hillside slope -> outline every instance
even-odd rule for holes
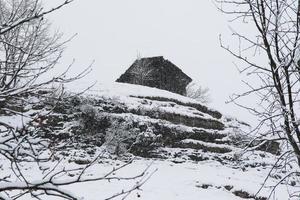
[[[245,147],[247,141],[241,143],[241,139],[250,141],[252,138],[245,135],[245,131],[250,131],[250,126],[233,118],[224,116],[219,112],[203,105],[192,99],[166,91],[148,87],[126,84],[115,83],[102,89],[89,91],[76,99],[78,106],[71,105],[72,109],[77,107],[86,118],[94,120],[94,123],[84,125],[86,129],[100,130],[106,135],[109,133],[125,140],[125,143],[130,147],[130,151],[136,155],[145,157],[174,158],[185,157],[185,159],[205,159],[205,152],[231,155]],[[279,152],[278,143],[269,143],[260,147],[260,149],[275,154]],[[186,156],[186,153],[182,154],[181,151],[185,152],[189,149],[193,149],[194,154]],[[117,128],[118,132],[112,133]]]
[[[26,97],[26,107],[23,102],[15,103],[14,108],[22,111],[24,120],[30,128],[38,129],[41,137],[50,139],[51,151],[55,152],[56,157],[64,157],[66,166],[70,164],[81,166],[91,161],[100,152],[106,151],[105,155],[113,155],[120,156],[119,158],[138,156],[137,160],[122,173],[130,174],[145,167],[154,160],[151,167],[159,169],[145,186],[145,191],[140,191],[142,195],[132,194],[129,199],[157,199],[163,200],[168,199],[176,200],[191,199],[248,199],[263,200],[267,198],[272,188],[266,187],[256,197],[255,195],[261,186],[277,158],[280,151],[279,144],[270,142],[260,145],[256,148],[251,147],[244,151],[252,137],[246,134],[250,127],[245,123],[233,118],[224,116],[219,112],[202,105],[191,99],[165,91],[147,87],[127,84],[115,83],[115,84],[88,91],[84,94],[68,93],[61,97],[61,101],[54,101],[49,95],[47,91],[41,91],[39,97]],[[114,192],[113,188],[119,190],[124,187],[128,187],[120,181],[105,186],[100,190],[92,190],[93,185],[85,183],[67,189],[84,194],[89,199],[96,199],[100,196],[105,197]],[[276,176],[270,177],[266,183],[266,186],[276,185],[279,180],[287,174],[288,169],[276,171]],[[113,161],[107,156],[108,161],[99,163],[92,173],[102,173],[118,161]],[[285,185],[279,185],[274,199],[288,199],[289,195]],[[18,117],[11,113],[2,113],[0,117],[13,125],[17,126]],[[290,184],[290,191],[297,189],[296,179],[290,178],[286,184]]]

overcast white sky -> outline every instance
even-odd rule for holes
[[[213,101],[210,105],[222,112],[252,123],[254,120],[248,112],[231,104],[224,104],[231,94],[242,90],[239,73],[233,64],[234,58],[219,47],[219,34],[223,34],[224,40],[234,45],[230,36],[229,23],[223,14],[218,11],[211,0],[76,0],[75,2],[50,17],[54,27],[58,28],[68,36],[78,32],[78,36],[69,44],[61,65],[65,65],[76,59],[75,71],[83,68],[95,59],[93,71],[85,81],[113,82],[130,66],[139,54],[143,56],[163,56],[181,68],[184,72],[204,86],[209,87]],[[46,2],[52,5],[62,0],[54,0]]]

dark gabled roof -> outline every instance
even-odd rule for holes
[[[165,59],[161,55],[156,57],[149,57],[137,59],[126,71],[126,72],[119,77],[116,81],[117,82],[129,83],[134,84],[148,86],[166,90],[183,95],[187,94],[186,93],[186,88],[188,84],[193,80],[187,75],[179,68],[171,62]]]
[[[144,57],[136,60],[128,70],[129,73],[130,69],[130,68],[134,68],[138,63],[138,62],[142,61],[143,63],[147,63],[148,66],[155,67],[162,67],[163,70],[163,67],[171,67],[173,71],[180,75],[189,82],[193,81],[192,80],[192,78],[191,78],[181,70],[181,69],[171,62],[163,57],[164,56],[156,56],[154,57]]]

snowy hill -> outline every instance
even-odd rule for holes
[[[249,131],[250,127],[245,123],[230,117],[223,116],[220,112],[205,106],[192,99],[166,91],[148,87],[126,84],[115,83],[98,90],[88,91],[84,96],[90,100],[84,103],[87,112],[97,112],[99,119],[108,118],[116,129],[125,128],[125,137],[132,135],[136,138],[134,145],[131,149],[135,154],[149,157],[170,157],[163,154],[171,155],[170,148],[175,150],[182,149],[190,149],[199,150],[199,155],[203,155],[203,151],[208,151],[214,153],[234,153],[239,148],[244,148],[247,142],[241,143],[238,139],[247,139],[243,132]],[[278,150],[277,143],[272,143],[260,148],[272,153],[276,154]],[[120,123],[115,123],[118,119],[125,121]],[[176,158],[181,154],[178,152],[174,155]],[[199,159],[193,155],[191,158]],[[248,140],[252,139],[249,136]]]
[[[173,93],[153,88],[127,84],[116,83],[108,86],[103,86],[80,95],[73,93],[68,93],[61,97],[61,101],[57,102],[50,98],[46,91],[41,91],[41,97],[27,97],[26,107],[16,104],[15,107],[22,109],[24,121],[33,129],[39,128],[41,137],[51,139],[51,151],[55,152],[55,158],[63,158],[64,165],[81,166],[90,162],[99,152],[103,152],[103,160],[91,169],[91,174],[103,173],[113,166],[123,162],[126,157],[137,156],[137,160],[119,173],[124,174],[132,174],[145,168],[152,162],[150,170],[158,169],[145,185],[142,191],[132,193],[128,198],[133,199],[183,200],[210,199],[249,199],[262,200],[267,199],[273,187],[265,187],[256,195],[278,156],[280,149],[278,143],[267,142],[260,145],[256,142],[249,146],[248,145],[253,138],[244,132],[251,128],[245,123],[233,118],[224,116],[219,112],[200,104],[196,101]],[[129,184],[121,181],[114,181],[99,189],[92,183],[82,183],[72,187],[66,188],[89,199],[105,198],[118,191],[133,186],[134,182]],[[288,193],[285,185],[280,185],[276,188],[275,199],[288,199]],[[277,172],[278,176],[271,177],[266,182],[266,186],[273,186],[287,173],[287,169]],[[16,121],[20,121],[14,113],[4,113],[0,117],[16,127]],[[291,191],[296,189],[293,178],[289,182]],[[110,158],[122,159],[116,162]],[[34,169],[28,168],[28,173]]]

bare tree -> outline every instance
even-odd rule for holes
[[[1,99],[32,91],[35,89],[53,82],[68,82],[73,80],[74,78],[69,79],[65,78],[67,71],[55,77],[42,81],[38,80],[44,74],[48,72],[56,65],[62,54],[64,46],[66,42],[61,42],[61,34],[59,33],[50,34],[49,23],[43,16],[52,12],[68,4],[73,1],[68,0],[56,7],[45,12],[39,0],[26,0],[22,1],[18,0],[13,0],[9,1],[3,0],[0,3],[0,50],[0,95]],[[76,78],[78,78],[85,74],[88,71],[85,71]]]
[[[186,88],[187,92],[186,96],[190,98],[194,99],[204,104],[209,104],[207,103],[211,102],[211,98],[209,92],[209,88],[205,88],[198,84],[194,82],[190,83]]]
[[[49,77],[48,73],[55,67],[62,55],[66,41],[61,41],[61,34],[57,33],[51,34],[50,26],[45,16],[60,9],[74,0],[64,0],[61,4],[54,8],[49,10],[45,10],[42,5],[40,0],[0,0],[0,113],[8,113],[23,117],[24,114],[18,110],[14,109],[11,105],[16,106],[18,101],[27,96],[39,96],[40,89],[47,88],[53,84],[64,84],[84,77],[90,70],[90,66],[85,69],[80,73],[72,77],[66,76],[72,64],[65,71],[58,75]],[[53,155],[51,151],[49,153],[49,140],[40,137],[39,131],[42,129],[38,126],[34,129],[30,129],[25,122],[20,125],[9,125],[1,115],[0,120],[0,159],[5,162],[0,164],[0,170],[5,170],[5,174],[0,173],[0,199],[17,199],[29,194],[32,198],[41,199],[48,195],[66,199],[79,199],[75,195],[61,188],[75,183],[106,180],[136,180],[137,182],[133,187],[116,194],[107,199],[109,199],[119,196],[126,196],[143,185],[149,176],[144,172],[132,177],[125,177],[115,176],[116,172],[130,164],[130,162],[119,167],[111,169],[112,171],[103,176],[91,177],[87,175],[88,169],[98,162],[101,156],[96,156],[95,159],[84,167],[76,169],[69,169],[63,166],[62,160],[58,160],[56,163],[50,162]],[[32,179],[26,172],[27,165],[32,165],[36,171],[37,179]],[[31,122],[37,122],[39,126],[43,121],[37,114],[36,117],[29,117]],[[63,92],[61,89],[61,94],[54,98],[55,101],[59,101]],[[67,175],[71,172],[75,175],[71,177]]]
[[[64,43],[59,42],[61,38],[61,33],[56,33],[50,36],[49,24],[47,20],[43,18],[39,18],[20,25],[0,35],[0,48],[3,54],[1,58],[0,69],[1,76],[0,83],[1,92],[18,88],[22,85],[23,86],[32,84],[39,76],[53,68],[61,56],[63,51],[63,47]],[[40,9],[41,5],[37,6],[35,1],[23,1],[18,4],[18,2],[14,0],[12,3],[11,8],[6,5],[2,5],[0,8],[2,10],[2,15],[0,22],[2,24],[6,22],[8,17],[14,14],[16,17],[23,14],[30,15],[31,10],[35,8]],[[3,14],[7,12],[7,14]]]
[[[300,2],[292,0],[233,0],[229,1],[221,0],[217,0],[217,7],[224,13],[233,16],[232,21],[243,23],[252,28],[252,32],[245,33],[233,30],[233,35],[237,38],[238,44],[237,51],[226,45],[220,40],[222,47],[244,64],[244,67],[239,67],[241,73],[246,74],[249,79],[245,80],[246,85],[250,88],[245,93],[236,95],[232,97],[232,101],[248,110],[257,116],[260,122],[256,129],[260,134],[257,140],[274,140],[281,141],[282,144],[287,144],[289,148],[283,152],[281,157],[275,164],[273,170],[275,171],[279,168],[283,168],[287,167],[287,162],[290,166],[294,161],[300,168],[300,142],[299,117],[300,68],[298,63],[299,57],[300,31],[299,27],[300,23]],[[238,101],[240,98],[247,97],[254,94],[257,98],[257,106],[242,105]],[[295,172],[291,172],[285,179],[290,176],[295,175]]]
[[[49,14],[58,10],[74,1],[75,0],[65,0],[60,4],[52,9],[46,10],[42,7],[40,7],[40,0],[37,0],[31,1],[31,9],[26,11],[25,13],[19,12],[19,7],[20,3],[25,3],[26,5],[28,1],[24,0],[25,1],[15,0],[1,0],[0,4],[1,8],[1,18],[4,19],[0,25],[0,33],[1,35],[21,25],[29,22],[36,19],[40,19]],[[4,17],[4,15],[8,15],[10,17]],[[10,11],[14,10],[14,12]]]
[[[147,62],[147,60],[138,57],[135,64],[136,64],[136,68],[135,66],[134,69],[130,71],[130,75],[131,73],[135,78],[135,82],[136,84],[140,84],[143,85],[145,81],[146,82],[153,79],[151,76],[153,71],[155,70],[150,67],[150,64],[152,63]]]

